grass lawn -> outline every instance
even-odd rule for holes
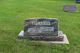
[[[80,53],[80,4],[77,4],[72,0],[0,0],[0,53]],[[23,23],[25,19],[30,18],[32,17],[46,17],[53,18],[55,17],[59,19],[60,30],[64,31],[64,33],[66,33],[70,42],[70,44],[68,45],[52,44],[38,43],[30,42],[30,40],[24,39],[22,40],[18,40],[17,37],[18,33],[23,29]],[[67,4],[75,4],[77,5],[78,9],[77,12],[72,13],[68,12],[64,12],[63,10],[63,6]]]

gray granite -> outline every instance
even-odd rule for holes
[[[36,19],[29,19],[25,20],[24,32],[25,36],[26,36],[26,32],[28,37],[28,35],[31,36],[57,36],[58,34],[58,20],[57,19],[53,19],[43,18],[40,18]]]
[[[76,5],[64,5],[64,11],[67,12],[76,12],[77,8]]]
[[[31,19],[26,19],[24,25],[24,37],[27,37],[28,39],[35,40],[44,40],[48,41],[51,40],[49,41],[53,40],[51,41],[55,40],[53,41],[58,40],[62,41],[64,37],[60,36],[59,38],[58,33],[58,19],[54,18],[33,18]]]
[[[31,42],[36,42],[43,43],[47,43],[60,44],[69,44],[68,37],[67,39],[66,33],[65,35],[62,31],[58,31],[58,36],[63,36],[63,38],[64,36],[63,41],[41,41],[43,40],[39,41],[34,41],[34,40]],[[24,38],[24,31],[23,30],[21,31],[20,32],[18,36],[20,39],[23,38]]]
[[[57,31],[59,31],[58,28],[58,19],[54,18],[32,18],[30,19],[26,19],[24,23],[24,31],[20,32],[19,37],[20,38],[26,38],[32,40],[38,40],[51,41],[63,41],[64,36],[63,38],[63,36],[58,36],[61,34]],[[23,34],[23,35],[22,36],[22,34]]]

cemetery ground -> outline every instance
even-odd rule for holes
[[[80,4],[77,4],[72,0],[71,1],[69,0],[0,0],[0,53],[79,53],[80,51]],[[32,42],[29,40],[25,39],[19,40],[17,37],[19,32],[23,29],[24,21],[26,18],[30,18],[31,17],[43,17],[54,18],[54,17],[59,19],[59,29],[63,31],[67,36],[69,40],[70,44],[69,45],[59,44],[54,44],[38,43],[40,42],[36,43]],[[68,4],[76,4],[77,7],[78,8],[76,12],[70,13],[72,12],[64,12],[63,10],[63,6]]]

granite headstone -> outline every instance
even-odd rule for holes
[[[34,18],[30,19],[26,19],[25,21],[24,28],[24,36],[28,38],[28,39],[35,40],[45,40],[50,41],[57,40],[62,41],[63,39],[63,37],[62,36],[58,36],[58,19],[54,18]]]
[[[67,12],[75,12],[77,9],[78,8],[74,5],[64,5],[64,11]]]

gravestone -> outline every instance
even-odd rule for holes
[[[32,18],[34,19],[29,19],[25,20],[24,27],[24,38],[27,38],[31,40],[40,40],[53,41],[62,41],[64,37],[63,36],[59,36],[58,33],[58,19],[52,18],[54,19],[48,18]]]
[[[80,3],[80,0],[76,0],[77,3]]]
[[[64,5],[64,11],[67,12],[75,12],[77,9],[78,8],[74,5]]]
[[[63,44],[69,44],[68,38],[67,38],[66,34],[65,34],[61,31],[59,31],[58,26],[58,19],[54,18],[32,18],[30,19],[26,19],[24,23],[24,30],[21,30],[18,36],[19,39],[27,38],[28,39],[32,41],[30,42],[37,42],[46,43],[50,43]]]

